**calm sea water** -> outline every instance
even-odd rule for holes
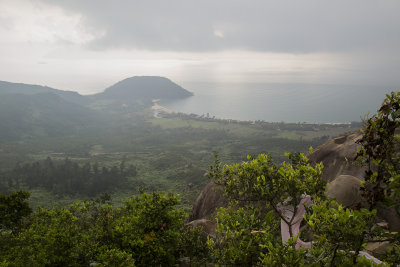
[[[192,83],[182,85],[188,90],[194,93],[194,96],[186,99],[173,101],[161,101],[161,105],[173,110],[186,113],[202,114],[221,118],[245,120],[262,120],[272,122],[304,122],[317,123],[340,122],[359,121],[368,112],[372,114],[379,108],[386,94],[395,88],[382,88],[371,86],[339,85],[301,84],[240,84]]]

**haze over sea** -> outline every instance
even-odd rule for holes
[[[159,104],[175,111],[186,113],[214,116],[218,118],[245,120],[262,120],[270,122],[297,122],[320,123],[332,123],[358,121],[368,112],[374,114],[382,102],[386,94],[397,89],[376,86],[354,85],[332,85],[316,84],[286,83],[217,83],[193,82],[182,85],[188,90],[194,93],[194,96],[185,99],[172,101],[163,101]]]

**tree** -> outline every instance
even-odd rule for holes
[[[88,266],[92,263],[96,263],[100,266],[173,266],[178,258],[190,251],[185,246],[192,245],[204,254],[206,254],[205,240],[200,239],[200,232],[196,230],[190,231],[184,231],[184,219],[186,215],[183,210],[178,208],[179,200],[176,195],[159,192],[150,194],[146,193],[128,198],[120,208],[113,208],[109,202],[109,198],[105,196],[95,201],[75,203],[67,207],[56,207],[52,209],[39,208],[21,228],[15,235],[6,235],[0,230],[0,266]]]
[[[261,154],[256,158],[248,157],[248,161],[238,164],[226,165],[222,166],[217,158],[215,166],[211,168],[210,175],[216,183],[224,186],[224,190],[227,196],[231,201],[231,206],[227,209],[221,208],[217,214],[217,240],[209,242],[216,263],[251,266],[256,264],[267,265],[306,265],[317,266],[326,265],[330,266],[354,264],[371,264],[370,260],[359,258],[359,252],[366,242],[370,241],[379,236],[380,230],[373,227],[376,211],[370,211],[365,209],[360,211],[345,209],[334,201],[326,201],[324,196],[325,182],[321,179],[322,164],[311,165],[302,153],[287,154],[289,161],[278,165],[274,163],[269,155]],[[299,239],[304,237],[304,232],[299,231],[301,219],[296,218],[299,210],[304,208],[303,202],[307,195],[312,196],[314,203],[306,216],[309,230],[314,236],[314,242],[311,248],[303,248],[306,244]],[[289,237],[284,240],[285,224],[288,228]],[[281,221],[281,231],[276,227],[277,219]],[[292,210],[288,214],[284,208]]]
[[[219,209],[216,218],[217,223],[216,238],[208,240],[208,244],[212,261],[223,266],[252,266],[259,263],[259,258],[261,254],[267,252],[267,249],[262,246],[270,242],[276,243],[279,237],[275,234],[279,232],[278,221],[273,215],[273,211],[265,213],[256,207],[252,206],[238,207],[232,204],[227,208],[223,208]]]
[[[306,215],[306,221],[313,233],[315,240],[313,247],[315,263],[322,265],[339,266],[345,264],[356,264],[361,250],[366,243],[372,241],[379,236],[381,232],[379,228],[373,227],[377,210],[370,211],[366,209],[356,210],[346,209],[334,200],[328,201],[320,201],[314,204],[311,209]]]
[[[223,185],[225,194],[230,200],[230,207],[226,209],[221,208],[217,214],[217,240],[209,242],[214,252],[214,261],[221,264],[232,264],[250,266],[258,264],[274,264],[273,258],[278,259],[273,255],[277,250],[272,247],[278,247],[291,252],[287,254],[301,255],[306,253],[295,252],[299,244],[300,238],[295,231],[299,228],[300,222],[296,219],[299,209],[304,208],[303,204],[306,194],[316,199],[323,198],[326,183],[321,179],[322,164],[311,165],[303,153],[287,154],[288,161],[280,165],[276,164],[268,154],[261,154],[255,158],[249,156],[247,161],[238,164],[226,165],[222,166],[216,155],[215,165],[210,168],[209,176],[218,184]],[[281,237],[281,232],[277,226],[280,222],[288,227],[289,236],[286,244],[282,244]],[[282,259],[277,262],[283,263],[285,259],[282,253]],[[288,207],[292,212],[287,212]]]
[[[210,168],[209,176],[216,183],[224,186],[225,193],[231,200],[235,200],[241,202],[263,202],[275,211],[276,215],[289,226],[290,238],[294,237],[293,232],[294,219],[300,204],[305,194],[310,196],[315,199],[324,197],[324,191],[326,184],[321,177],[323,165],[321,163],[311,166],[304,154],[300,153],[293,154],[287,153],[288,161],[279,166],[272,159],[268,154],[261,154],[256,158],[248,157],[249,161],[243,162],[240,164],[226,165],[221,168],[221,164],[217,158],[214,166]],[[281,207],[283,203],[293,208],[293,211],[289,219],[284,213]]]
[[[134,196],[127,200],[121,208],[116,213],[120,215],[114,221],[112,225],[112,242],[117,245],[122,250],[134,255],[135,263],[141,266],[166,266],[173,265],[180,255],[179,246],[183,229],[183,221],[186,214],[175,206],[180,202],[175,195],[162,193],[152,193],[150,194],[144,193],[139,196]]]
[[[400,92],[392,92],[391,94],[387,94],[386,97],[377,113],[370,118],[366,117],[363,122],[362,137],[358,142],[361,146],[361,148],[356,155],[367,168],[364,179],[365,181],[361,189],[364,197],[368,204],[369,210],[373,210],[379,202],[394,209],[400,217],[400,137],[399,133],[400,125]],[[400,262],[400,234],[381,234],[388,240],[392,241],[395,245],[388,253],[386,258],[389,262],[396,263]]]
[[[400,192],[400,137],[399,133],[400,127],[400,92],[395,93],[393,92],[387,96],[377,114],[364,120],[362,132],[363,132],[362,138],[358,142],[362,146],[356,155],[367,167],[363,189],[364,195],[371,209],[375,208],[378,202],[383,202],[390,206],[396,206],[399,214]]]
[[[22,191],[17,191],[10,194],[0,194],[0,228],[12,229],[16,229],[20,227],[22,222],[23,217],[28,216],[32,211],[27,201],[31,193]]]
[[[84,242],[84,234],[79,231],[76,218],[69,210],[58,207],[51,210],[41,208],[35,213],[29,226],[20,233],[17,238],[17,245],[9,251],[11,257],[14,258],[13,263],[17,266],[75,266],[80,264],[82,260],[80,250],[81,246]]]

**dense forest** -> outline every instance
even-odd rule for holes
[[[100,168],[97,163],[93,164],[87,163],[81,166],[76,162],[73,162],[67,158],[60,162],[55,162],[49,157],[45,160],[32,163],[26,163],[22,165],[18,164],[10,171],[3,174],[3,187],[14,188],[18,188],[22,185],[29,188],[40,187],[59,195],[68,194],[80,194],[90,196],[94,196],[101,193],[110,192],[119,187],[125,182],[127,177],[135,177],[137,173],[134,165],[125,166],[125,162],[123,159],[119,166],[115,166],[108,168],[104,166]]]

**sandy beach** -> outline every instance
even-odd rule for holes
[[[171,114],[178,113],[174,111],[165,107],[159,105],[158,103],[159,99],[154,99],[152,100],[153,104],[151,108],[155,111],[158,112],[162,112],[166,114]]]

